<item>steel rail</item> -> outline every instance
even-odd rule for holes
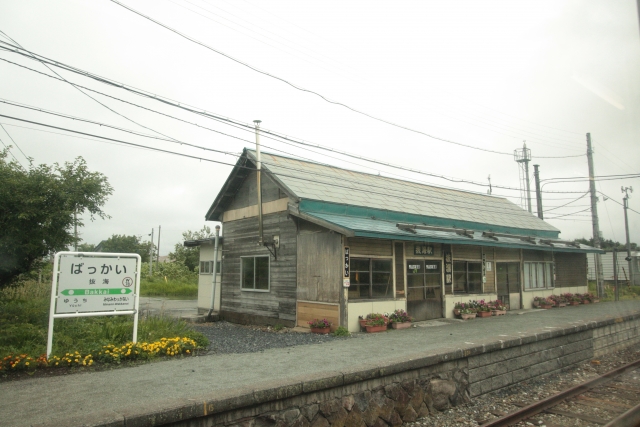
[[[611,381],[614,378],[640,366],[640,360],[630,363],[619,368],[606,373],[594,379],[581,384],[532,404],[512,413],[506,415],[483,425],[483,427],[506,427],[534,416],[541,412],[558,404],[564,400],[581,394],[595,387]],[[630,413],[640,417],[640,407],[636,407],[624,413],[620,417]],[[626,425],[626,424],[611,424],[611,426]],[[634,410],[638,412],[637,414],[633,413]],[[628,424],[630,426],[635,424]]]
[[[640,425],[640,404],[620,415],[616,418],[605,425],[604,427],[635,427]]]

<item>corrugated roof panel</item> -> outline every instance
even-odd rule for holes
[[[262,159],[264,167],[278,178],[299,198],[341,204],[346,204],[440,218],[507,226],[516,228],[552,231],[560,231],[505,199],[491,196],[443,188],[337,168],[290,158],[282,157],[263,152]]]

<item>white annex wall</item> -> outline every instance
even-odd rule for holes
[[[200,311],[204,310],[208,311],[210,309],[211,301],[211,295],[213,278],[213,274],[199,274],[198,287],[198,310]],[[200,247],[200,261],[214,261],[214,244],[202,244]],[[218,311],[220,308],[220,294],[221,274],[218,274],[216,280],[216,290],[214,304],[214,311]],[[218,253],[218,263],[220,263],[222,259],[222,245],[219,244]]]

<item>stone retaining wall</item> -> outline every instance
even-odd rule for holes
[[[564,328],[551,328],[537,333],[509,336],[502,340],[408,360],[389,361],[385,366],[360,368],[356,371],[330,374],[317,378],[288,379],[287,383],[256,390],[236,391],[233,395],[213,397],[203,402],[167,410],[151,415],[126,417],[126,426],[170,425],[184,427],[212,427],[221,426],[244,427],[288,426],[303,427],[362,427],[400,426],[404,422],[469,401],[469,399],[534,377],[553,373],[570,366],[640,342],[638,333],[640,314],[579,324]]]

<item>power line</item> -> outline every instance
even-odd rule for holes
[[[584,194],[573,200],[560,206],[554,207],[550,209],[545,209],[544,212],[546,212],[561,208],[573,203],[581,199],[586,196],[589,192],[585,192]]]
[[[69,84],[84,95],[91,99],[95,102],[117,115],[141,127],[166,137],[170,139],[170,137],[147,127],[119,113],[108,106],[102,103],[85,92],[67,80],[55,71],[50,68],[45,62],[39,59],[33,54],[30,55],[34,60],[38,60],[43,65],[53,73],[57,75],[61,80]],[[0,30],[6,37],[14,43],[20,48],[26,52],[30,52],[25,49],[16,41],[9,36],[1,30]]]
[[[561,177],[544,179],[539,182],[542,182],[547,181],[570,180],[578,179],[581,180],[589,180],[590,178],[591,177],[577,176],[575,177]],[[593,177],[594,178],[601,178],[622,177],[627,177],[633,175],[634,177],[640,175],[640,172],[636,173],[626,174],[600,175],[598,175]]]
[[[452,182],[461,183],[466,183],[484,187],[488,187],[488,184],[430,173],[393,164],[379,161],[374,159],[353,154],[321,145],[293,139],[265,129],[261,129],[261,134],[266,134],[264,137],[275,141],[311,147],[353,158],[380,165],[442,179]],[[139,89],[131,90],[123,85],[115,85],[121,88],[143,97],[159,100],[171,106],[177,107],[206,118],[214,120],[226,125],[249,132],[254,132],[254,127],[241,122],[185,107],[185,104],[175,104],[171,102],[164,101],[158,97],[141,92]],[[224,133],[156,110],[136,104],[102,92],[74,83],[68,82],[78,87],[110,98],[131,105],[189,124],[247,142],[253,143],[253,142]],[[0,58],[0,60],[56,80],[65,81],[62,79],[54,77],[15,62]],[[520,191],[519,188],[505,186],[497,184],[491,184],[497,188]],[[367,167],[374,169],[369,166],[360,165],[352,162],[347,162],[360,166]],[[332,158],[334,157],[308,150],[309,151]],[[103,81],[103,78],[99,78],[98,81]],[[114,83],[108,82],[107,84],[114,85]],[[58,64],[51,64],[58,66]]]
[[[116,0],[110,0],[114,3],[184,38],[209,50],[225,57],[254,71],[282,82],[300,91],[313,94],[321,98],[326,102],[336,105],[341,106],[354,112],[380,122],[402,129],[429,137],[433,139],[452,144],[476,150],[497,154],[511,156],[511,153],[497,151],[474,146],[442,138],[411,128],[382,119],[351,107],[343,103],[331,100],[317,92],[298,86],[285,79],[261,70],[247,63],[237,59],[227,54],[174,29]],[[584,155],[578,155],[574,156],[561,156],[551,157],[535,156],[538,158],[559,158],[580,157]]]
[[[31,166],[32,162],[32,159],[28,157],[15,141],[13,138],[4,127],[1,123],[0,126],[15,145],[25,158]]]
[[[600,191],[597,192],[601,194],[606,197],[607,197],[607,199],[612,201],[617,204],[624,207],[624,205],[607,195]],[[633,209],[629,207],[627,207],[627,209],[639,214],[640,214],[640,212],[636,211]]]
[[[584,212],[588,211],[590,210],[590,206],[589,208],[582,210],[566,214],[560,215],[553,217],[549,217],[546,219],[555,219],[563,217],[570,216]]]
[[[11,151],[10,148],[12,146],[7,146],[0,138],[0,142],[14,159],[19,166],[24,170],[26,171],[26,169],[19,161]]]
[[[411,200],[432,201],[434,198],[453,202],[459,204],[453,204],[441,203],[438,205],[453,207],[459,209],[468,209],[477,212],[497,213],[502,215],[522,217],[522,212],[511,212],[507,210],[495,210],[470,207],[461,207],[458,201],[441,197],[432,197],[430,200],[404,196],[385,192],[380,192],[372,191],[371,188],[379,188],[386,189],[388,187],[372,185],[366,185],[366,188],[351,187],[337,184],[333,182],[324,182],[317,179],[305,178],[298,175],[277,174],[280,176],[307,182],[320,182],[327,186],[342,188],[352,191],[364,192],[368,194],[376,194],[395,197],[402,199]],[[91,137],[126,145],[179,156],[231,166],[237,165],[228,163],[185,154],[159,148],[146,146],[116,139],[60,127],[47,124],[0,114],[0,117],[4,117],[24,122]],[[322,174],[314,173],[297,169],[311,176],[323,176]],[[280,165],[276,166],[296,171],[296,168],[290,168]],[[349,180],[342,179],[343,182],[349,182]],[[356,184],[362,184],[358,182],[350,181]],[[330,176],[324,175],[329,178],[336,178]],[[468,205],[474,205],[466,201]],[[412,184],[408,181],[407,184]],[[262,162],[267,164],[269,162]]]

